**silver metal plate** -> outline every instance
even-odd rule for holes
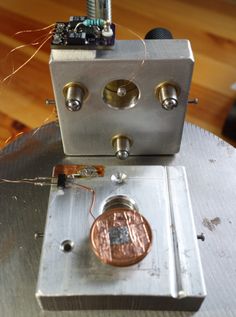
[[[133,143],[130,154],[137,155],[173,154],[179,151],[186,108],[194,61],[189,41],[185,40],[148,40],[144,41],[117,41],[113,50],[95,51],[69,50],[51,50],[50,67],[63,144],[64,152],[68,155],[114,155],[110,139],[116,135],[121,134],[126,135],[132,139]],[[103,101],[102,94],[105,86],[110,82],[119,79],[131,80],[138,88],[140,92],[140,98],[134,108],[123,110],[112,109]],[[81,82],[88,90],[89,94],[80,111],[72,112],[65,107],[65,98],[63,94],[63,87],[70,82]],[[171,111],[164,110],[157,99],[155,93],[156,86],[166,81],[174,82],[180,87],[179,106]]]
[[[95,217],[100,215],[106,202],[111,196],[122,195],[130,197],[136,204],[142,215],[147,219],[151,226],[153,234],[153,241],[150,253],[138,264],[125,268],[116,268],[100,263],[91,250],[89,239],[89,234],[93,219],[88,212],[91,200],[91,193],[82,189],[67,188],[63,196],[59,195],[56,184],[52,186],[49,199],[48,212],[36,296],[42,308],[48,310],[99,309],[157,309],[180,310],[195,310],[199,308],[206,294],[193,217],[185,169],[181,167],[137,166],[106,166],[104,177],[74,180],[79,184],[91,187],[96,191],[96,201],[93,211]],[[114,183],[111,178],[116,172],[124,172],[128,177],[123,184]],[[71,240],[75,246],[70,253],[63,252],[60,247],[61,243],[66,240]]]

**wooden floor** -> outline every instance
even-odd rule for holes
[[[236,81],[236,2],[232,0],[166,0],[162,1],[154,0],[127,0],[123,1],[113,0],[113,21],[123,26],[118,26],[118,39],[136,39],[135,35],[127,29],[135,31],[143,38],[147,31],[154,27],[161,26],[171,30],[175,38],[190,39],[196,61],[190,97],[198,97],[200,101],[198,106],[189,106],[186,119],[220,136],[224,121],[236,95],[236,88],[231,88]],[[25,47],[8,54],[13,49],[21,45],[40,42],[47,38],[49,29],[42,32],[31,32],[13,35],[20,30],[42,28],[57,21],[67,21],[70,15],[86,15],[86,1],[70,0],[36,0],[32,1],[24,0],[0,1],[0,75],[2,79],[26,61],[35,51],[39,45]],[[46,43],[32,61],[8,80],[0,85],[0,141],[2,145],[13,136],[23,131],[27,131],[53,119],[52,107],[44,104],[45,98],[53,98],[53,94],[48,67],[49,49],[49,43]]]

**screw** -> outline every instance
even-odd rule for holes
[[[126,95],[127,93],[126,89],[123,87],[119,87],[117,90],[117,95],[120,97],[122,97]]]
[[[166,99],[165,99],[162,104],[162,107],[166,110],[173,110],[176,106],[177,108],[178,104],[177,100],[170,98]]]
[[[53,99],[46,99],[45,102],[46,105],[55,105],[55,100]]]
[[[71,83],[66,84],[64,88],[63,89],[63,93],[65,97],[65,105],[68,110],[73,112],[75,111],[79,111],[81,108],[84,100],[86,99],[88,92],[87,90],[82,84],[74,82],[69,82]]]
[[[198,235],[197,234],[197,239],[204,241],[205,241],[205,235],[206,234],[202,233]]]
[[[196,98],[188,100],[188,104],[198,104],[199,100],[198,98]]]
[[[123,160],[127,159],[129,156],[129,151],[132,144],[132,141],[127,137],[122,135],[118,135],[118,136],[113,137],[112,141],[112,145],[115,151],[115,154],[118,159]]]
[[[121,172],[117,172],[117,173],[112,175],[111,178],[112,182],[114,182],[118,184],[120,184],[124,183],[127,177],[127,175],[125,173]]]
[[[40,238],[43,238],[44,237],[44,233],[36,232],[34,234],[34,239],[37,240]]]
[[[129,153],[125,150],[121,150],[116,153],[116,157],[121,160],[125,160],[129,157]]]
[[[157,87],[156,91],[156,95],[163,108],[164,109],[168,111],[172,110],[178,106],[178,96],[180,91],[179,90],[175,85],[165,82],[167,83],[163,83]]]
[[[73,112],[73,111],[77,111],[80,110],[81,106],[82,105],[80,101],[75,99],[69,99],[66,103],[66,105],[67,109]]]

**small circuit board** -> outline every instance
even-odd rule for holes
[[[52,37],[51,48],[56,49],[108,49],[115,45],[115,25],[106,21],[102,19],[90,19],[85,16],[72,16],[69,22],[57,22]]]

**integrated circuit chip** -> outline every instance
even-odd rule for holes
[[[77,17],[73,16],[75,17],[71,17],[69,22],[58,22],[56,23],[52,38],[51,47],[54,49],[104,49],[111,48],[115,43],[115,25],[111,23],[112,24],[107,24],[108,22],[104,20],[100,19],[90,19],[85,16],[81,16]]]

